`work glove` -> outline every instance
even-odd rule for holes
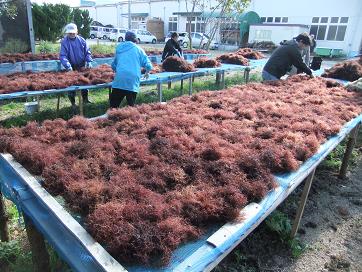
[[[66,67],[66,71],[73,71],[72,67],[70,65],[67,69]]]
[[[86,62],[86,63],[85,67],[88,68],[92,68],[92,66],[91,62]]]
[[[149,80],[149,72],[148,71],[144,74],[143,79],[147,80],[148,78]]]

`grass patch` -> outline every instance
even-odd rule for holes
[[[25,99],[19,99],[7,102],[1,106],[0,125],[6,128],[24,126],[27,122],[32,121],[41,122],[45,120],[50,120],[58,118],[62,118],[66,120],[70,119],[73,115],[70,103],[66,94],[61,94],[60,105],[58,116],[56,113],[57,95],[50,95],[42,97],[40,101],[40,111],[30,116],[25,113],[24,108]],[[109,89],[101,89],[99,90],[91,90],[89,93],[92,104],[86,104],[84,107],[84,113],[87,118],[95,117],[103,114],[109,109]],[[167,84],[163,84],[163,101],[168,101],[171,99],[179,96],[188,94],[188,82],[186,80],[182,91],[180,82],[173,82],[171,88],[167,90]],[[158,96],[156,86],[142,86],[136,100],[136,104],[158,102]],[[204,90],[218,90],[219,88],[215,83],[214,75],[209,77],[201,78],[196,78],[193,84],[193,94]],[[226,86],[230,86],[244,83],[243,77],[243,73],[237,72],[233,72],[230,76],[225,78]],[[260,81],[260,75],[256,74],[251,74],[251,81]],[[122,102],[121,107],[126,105],[125,101]]]

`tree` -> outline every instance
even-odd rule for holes
[[[242,13],[249,4],[251,0],[215,0],[208,2],[210,6],[208,8],[209,12],[207,16],[203,15],[205,19],[205,25],[211,26],[208,35],[210,38],[206,46],[206,49],[209,49],[211,41],[213,40],[224,18],[236,13]],[[188,2],[192,7],[189,17],[194,17],[201,12],[202,15],[206,8],[204,1],[196,0],[186,0],[186,9],[189,13],[188,6]],[[189,26],[187,30],[190,36],[191,29],[191,20],[188,20]],[[200,45],[201,47],[202,41],[201,39]],[[190,37],[190,44],[192,42]],[[214,4],[212,7],[212,3]],[[197,10],[197,12],[194,11]]]
[[[66,5],[62,4],[55,4],[57,5],[49,4],[38,5],[36,4],[32,4],[33,24],[34,26],[35,36],[37,39],[55,42],[57,39],[61,38],[63,31],[64,26],[72,20],[72,12],[70,7]]]
[[[73,22],[77,25],[79,34],[85,38],[88,38],[90,34],[90,27],[92,20],[89,15],[89,10],[80,10],[78,7],[72,10],[69,6],[62,4],[45,4],[41,5],[33,4],[32,6],[33,22],[35,34],[35,38],[42,40],[55,42],[58,39],[62,37],[63,31],[66,24]]]
[[[82,15],[83,25],[81,35],[85,38],[89,38],[90,34],[91,27],[90,29],[90,27],[93,21],[94,20],[90,17],[89,12],[88,10],[84,10],[82,11]]]
[[[90,25],[92,24],[93,20],[90,18],[88,10],[81,10],[78,8],[74,8],[72,13],[73,21],[77,26],[78,27],[78,31],[81,36],[85,38],[89,38],[90,34]]]

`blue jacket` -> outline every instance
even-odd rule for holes
[[[148,57],[142,48],[141,48],[134,43],[129,41],[121,43],[117,46],[114,59],[112,63],[112,68],[115,72],[115,77],[111,87],[134,92],[138,92],[140,84],[141,74],[141,69],[142,67],[149,71],[152,69],[152,65]]]
[[[60,60],[63,66],[67,69],[71,66],[76,68],[84,67],[86,62],[92,62],[91,52],[84,38],[77,35],[75,39],[71,39],[67,36],[62,39],[61,44],[60,56]]]

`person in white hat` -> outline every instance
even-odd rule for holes
[[[78,71],[84,68],[90,68],[93,66],[91,65],[92,59],[91,52],[87,44],[86,40],[82,37],[78,35],[78,29],[76,24],[70,23],[65,26],[65,32],[66,36],[61,40],[60,59],[61,63],[67,71],[78,70]],[[75,108],[75,92],[69,92],[68,96],[74,110]],[[86,103],[91,103],[88,98],[88,90],[83,90],[82,93],[83,101]]]

